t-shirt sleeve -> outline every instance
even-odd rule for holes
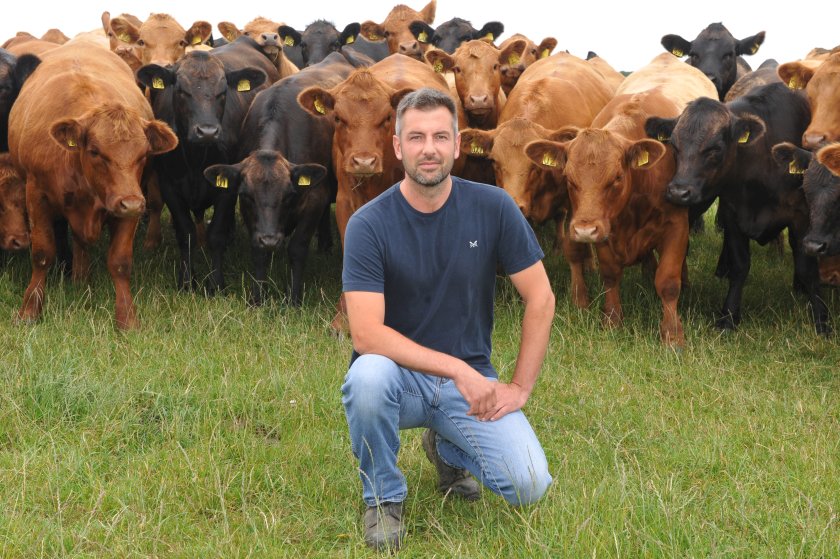
[[[500,233],[498,258],[505,273],[510,276],[529,267],[544,258],[544,254],[537,240],[532,228],[513,200],[509,195],[504,195],[500,210]]]
[[[342,288],[343,292],[354,291],[362,291],[384,293],[384,275],[382,247],[378,241],[374,231],[369,222],[355,215],[350,218],[345,232],[342,280]]]

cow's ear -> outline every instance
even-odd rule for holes
[[[109,11],[103,11],[101,17],[101,21],[106,37],[111,30],[110,24],[110,20],[111,20]]]
[[[299,165],[292,165],[290,171],[291,183],[299,188],[304,190],[312,186],[316,185],[323,180],[327,173],[326,167],[318,164],[303,164]]]
[[[283,47],[291,47],[302,44],[302,37],[301,33],[292,27],[287,25],[278,26],[278,34]]]
[[[136,43],[139,39],[139,29],[132,24],[127,20],[121,17],[117,17],[110,20],[111,29],[114,33],[116,38],[121,42],[131,44]]]
[[[790,62],[782,64],[777,68],[777,73],[783,83],[787,84],[790,89],[804,89],[814,74],[814,69],[805,64],[798,62]]]
[[[513,67],[518,66],[521,62],[522,57],[528,45],[527,41],[521,39],[517,39],[506,46],[505,48],[500,51],[499,58],[499,63],[502,65],[507,65]]]
[[[420,43],[427,44],[431,44],[434,42],[435,34],[435,29],[423,21],[415,20],[409,25],[409,29],[412,34]]]
[[[330,92],[319,87],[311,87],[304,90],[298,95],[297,100],[302,108],[315,116],[324,116],[330,113],[334,108],[335,99]]]
[[[766,129],[764,122],[760,118],[747,114],[736,118],[732,125],[732,136],[739,147],[744,147],[752,145],[763,136]]]
[[[555,142],[567,142],[572,140],[577,137],[581,129],[581,128],[574,126],[569,125],[561,128],[555,131],[550,134],[548,139]]]
[[[813,153],[803,149],[790,142],[785,142],[774,145],[772,149],[772,155],[774,159],[781,167],[786,168],[789,174],[803,174],[809,165],[813,157]]]
[[[468,128],[461,131],[461,135],[460,151],[465,155],[475,157],[490,159],[492,149],[494,142],[494,137],[493,132],[476,129]]]
[[[403,89],[396,90],[391,94],[390,99],[391,106],[396,109],[400,102],[405,96],[414,91],[414,89],[410,88],[401,88]]]
[[[834,174],[840,176],[840,143],[835,143],[822,148],[817,153],[817,157],[818,161],[831,171]]]
[[[527,157],[535,164],[542,169],[552,171],[563,171],[565,167],[567,158],[567,144],[559,142],[546,140],[537,140],[526,145],[524,150]]]
[[[32,54],[24,54],[19,57],[16,62],[14,68],[14,76],[16,85],[19,91],[19,89],[41,62],[40,58]]]
[[[635,142],[625,153],[625,160],[628,167],[632,169],[647,170],[652,168],[666,153],[666,147],[660,142],[650,139],[643,139]]]
[[[429,63],[437,73],[444,74],[454,68],[455,62],[453,58],[443,50],[435,49],[427,51],[424,56]]]
[[[83,140],[84,130],[81,124],[76,119],[66,119],[55,122],[50,129],[50,135],[59,146],[68,151],[77,151]]]
[[[493,43],[504,31],[504,26],[501,22],[493,21],[485,24],[482,29],[476,32],[473,37],[475,39],[485,39]]]
[[[249,67],[229,72],[226,75],[228,87],[242,93],[248,92],[259,87],[264,84],[267,78],[266,73],[262,70],[255,67]]]
[[[436,0],[431,0],[419,13],[424,21],[429,24],[433,24],[436,14]]]
[[[234,42],[242,34],[238,27],[234,24],[230,22],[224,21],[217,24],[217,27],[224,38],[229,42]]]
[[[361,25],[357,22],[354,22],[347,25],[341,33],[339,39],[339,45],[353,44],[359,34],[361,29]]]
[[[761,30],[758,34],[748,37],[737,42],[736,53],[739,55],[751,55],[758,52],[760,45],[764,42],[765,36],[765,32]]]
[[[161,90],[174,84],[175,82],[175,75],[173,71],[167,68],[154,64],[149,64],[137,69],[136,78],[138,82],[152,89]]]
[[[211,37],[212,31],[212,27],[210,23],[202,20],[199,20],[194,22],[190,28],[186,32],[184,38],[187,44],[193,46],[205,43]]]
[[[558,43],[557,39],[553,37],[547,37],[539,44],[537,50],[539,58],[545,58],[551,55],[552,52],[556,47]]]
[[[213,186],[220,189],[227,189],[239,183],[241,173],[239,165],[216,164],[206,168],[203,173],[206,180]]]
[[[386,29],[382,26],[372,21],[369,20],[364,22],[360,25],[360,33],[362,36],[370,41],[381,41],[385,39]]]
[[[647,136],[661,142],[669,142],[677,122],[676,118],[670,119],[658,117],[649,117],[645,123],[645,132]]]
[[[662,37],[661,43],[665,50],[680,58],[686,56],[690,51],[691,47],[691,43],[678,35],[670,34]]]
[[[168,152],[173,150],[178,144],[178,139],[176,135],[168,125],[162,121],[158,120],[150,120],[145,127],[145,132],[150,145],[150,154],[154,155]]]

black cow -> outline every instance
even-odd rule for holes
[[[829,334],[828,310],[821,296],[817,259],[805,253],[802,240],[808,228],[807,204],[801,188],[801,175],[790,175],[773,162],[771,148],[781,142],[798,142],[808,123],[811,115],[805,97],[780,83],[773,83],[754,89],[748,94],[726,104],[704,97],[690,103],[677,119],[649,118],[645,130],[652,138],[667,139],[676,151],[677,170],[666,191],[666,199],[680,205],[708,206],[717,197],[719,201],[718,216],[723,228],[724,238],[716,275],[729,278],[729,289],[716,325],[722,329],[734,329],[740,320],[742,291],[750,268],[749,238],[765,245],[787,228],[794,259],[794,286],[808,294],[816,331],[821,334]]]
[[[390,55],[386,40],[370,41],[360,34],[360,24],[355,22],[348,24],[340,33],[332,23],[325,20],[317,20],[307,26],[303,32],[298,31],[290,26],[280,26],[278,30],[285,43],[301,48],[302,62],[301,68],[319,63],[331,52],[340,51],[351,57],[352,53],[359,53],[364,55],[357,60],[363,65],[368,57],[375,63]]]
[[[722,23],[712,23],[692,41],[688,41],[680,36],[671,34],[662,37],[661,43],[665,49],[678,57],[688,56],[687,63],[703,71],[715,85],[718,91],[720,100],[724,100],[726,94],[738,78],[751,70],[749,65],[741,56],[755,54],[764,40],[766,32],[762,31],[754,35],[737,41]]]
[[[231,162],[237,153],[241,123],[257,92],[267,87],[266,80],[275,81],[279,77],[276,69],[251,38],[241,37],[235,41],[210,52],[197,51],[188,53],[169,69],[150,63],[137,71],[137,79],[151,90],[153,109],[156,117],[168,123],[177,134],[179,140],[178,149],[154,160],[163,199],[170,211],[180,252],[178,284],[182,289],[194,287],[192,259],[196,246],[196,227],[191,215],[201,222],[207,208],[214,207],[214,214],[207,230],[207,240],[212,256],[212,270],[205,283],[210,294],[224,286],[222,262],[227,240],[233,229],[237,189],[223,181],[211,186],[206,183],[202,172],[210,164]]]
[[[238,184],[241,212],[250,235],[254,270],[254,283],[249,302],[255,305],[262,304],[268,254],[288,239],[287,253],[291,270],[291,304],[300,305],[302,298],[304,267],[313,233],[320,223],[319,239],[322,245],[330,238],[329,204],[334,199],[337,186],[332,163],[333,119],[317,118],[302,108],[296,100],[300,92],[314,85],[328,88],[344,81],[355,68],[360,55],[343,51],[331,53],[321,62],[279,81],[258,95],[247,114],[242,126],[239,158],[244,160],[237,165],[210,167],[205,174],[213,184],[220,175],[228,178],[229,184]]]
[[[19,93],[24,82],[40,63],[40,59],[33,55],[23,55],[19,58],[5,50],[0,48],[0,153],[9,151],[8,142],[8,121],[11,108]]]
[[[480,39],[487,39],[492,43],[504,32],[504,25],[497,21],[488,22],[479,30],[474,28],[469,21],[457,17],[439,25],[436,29],[423,21],[414,21],[408,27],[417,40],[421,42],[429,43],[449,54],[453,53],[461,44],[471,40]]]

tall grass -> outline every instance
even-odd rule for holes
[[[303,308],[288,308],[283,299],[288,277],[283,254],[272,261],[273,294],[262,309],[246,307],[248,248],[240,230],[228,255],[228,291],[214,298],[174,290],[176,249],[167,223],[164,248],[150,254],[137,249],[132,281],[142,327],[126,334],[113,328],[113,290],[99,251],[89,285],[74,285],[51,273],[43,318],[31,327],[11,323],[29,276],[28,254],[10,256],[0,275],[0,557],[373,557],[362,539],[360,487],[338,393],[350,354],[350,341],[329,336],[327,328],[340,287],[338,251],[310,256]],[[816,337],[802,295],[792,293],[792,257],[753,246],[754,263],[744,298],[744,320],[738,332],[722,334],[710,327],[727,285],[712,276],[721,238],[709,221],[706,233],[692,238],[690,261],[691,288],[682,294],[680,308],[688,342],[682,353],[663,348],[658,341],[660,306],[650,281],[633,268],[622,282],[626,325],[610,332],[600,327],[598,278],[589,276],[594,307],[581,312],[568,302],[568,267],[553,253],[545,261],[559,299],[552,339],[542,376],[525,410],[544,445],[555,481],[545,499],[531,508],[514,509],[487,491],[476,505],[443,499],[435,491],[435,474],[420,448],[420,431],[404,431],[400,460],[411,490],[405,507],[409,533],[401,557],[840,557],[840,350],[837,340]],[[504,280],[498,290],[494,354],[503,378],[510,374],[517,353],[521,309],[512,286]],[[838,292],[825,292],[833,316],[840,314]],[[550,227],[539,230],[544,247],[551,254]]]

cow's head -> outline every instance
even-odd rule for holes
[[[30,240],[25,201],[25,181],[23,177],[14,166],[8,153],[2,153],[0,157],[0,249],[11,251],[18,251],[29,247]]]
[[[516,34],[501,43],[499,47],[501,52],[500,61],[500,69],[502,88],[506,95],[508,95],[525,69],[538,59],[550,56],[558,41],[552,37],[547,37],[538,45],[523,35]],[[524,40],[524,45],[518,45]]]
[[[625,209],[633,191],[632,174],[637,171],[646,171],[654,167],[666,153],[665,145],[650,139],[631,141],[622,136],[603,129],[588,129],[580,130],[570,127],[557,132],[557,136],[570,137],[566,142],[559,142],[543,140],[529,143],[524,150],[533,163],[548,171],[556,171],[562,174],[565,178],[572,210],[570,233],[574,241],[594,243],[606,241],[611,233],[611,222]]]
[[[370,41],[386,40],[391,54],[398,53],[406,55],[422,61],[423,55],[430,45],[428,41],[420,41],[413,34],[410,28],[411,22],[420,21],[429,24],[433,23],[436,10],[436,0],[432,0],[419,12],[414,10],[402,4],[395,6],[381,25],[369,20],[361,24],[361,34]]]
[[[778,76],[792,89],[805,89],[811,110],[811,121],[802,138],[802,146],[808,149],[816,150],[832,142],[840,141],[840,90],[840,52],[836,52],[823,61],[817,60],[804,60],[782,64],[777,69]]]
[[[735,39],[729,31],[720,23],[712,23],[692,41],[688,41],[678,35],[669,34],[662,37],[661,43],[666,50],[678,57],[688,56],[687,62],[702,71],[714,84],[718,92],[720,101],[724,99],[726,93],[737,80],[737,58],[742,55],[751,55],[757,52],[765,37],[764,31],[740,40]]]
[[[278,29],[282,37],[291,37],[287,41],[291,42],[295,41],[301,47],[301,53],[305,66],[310,66],[318,63],[325,59],[330,53],[337,51],[343,46],[355,43],[360,31],[360,23],[351,23],[346,26],[343,31],[339,32],[332,23],[324,20],[318,20],[308,25],[302,33],[289,26],[282,26]]]
[[[40,63],[40,59],[33,55],[28,54],[17,57],[0,48],[0,132],[3,136],[0,140],[0,151],[8,151],[7,136],[8,119],[11,108],[18,95],[23,84]]]
[[[489,22],[480,29],[475,29],[470,22],[457,17],[441,24],[436,30],[424,21],[413,21],[409,27],[413,35],[419,42],[428,43],[449,54],[453,54],[460,45],[471,40],[483,40],[492,44],[504,31],[504,25],[500,22]]]
[[[355,71],[342,83],[329,90],[318,87],[311,87],[301,92],[298,97],[299,104],[312,115],[334,120],[334,151],[340,159],[334,161],[335,168],[358,179],[382,173],[386,149],[390,149],[395,125],[395,110],[401,98],[412,90],[407,89],[395,90],[379,80],[369,71],[363,68]]]
[[[116,38],[132,50],[132,54],[140,61],[141,65],[154,64],[161,66],[171,66],[184,55],[188,46],[202,44],[210,38],[212,29],[209,23],[205,21],[197,21],[187,30],[180,26],[176,20],[167,14],[152,14],[139,28],[126,18],[118,17],[110,20],[110,26]],[[119,54],[120,47],[114,51]]]
[[[284,45],[283,41],[287,40],[286,46],[294,46],[300,39],[300,35],[295,30],[293,35],[288,34],[281,36],[280,27],[288,27],[282,24],[263,17],[257,17],[246,24],[244,28],[240,30],[231,22],[220,22],[217,27],[227,41],[231,43],[243,35],[249,37],[255,41],[263,52],[278,68]]]
[[[134,110],[115,104],[107,104],[92,110],[79,118],[71,118],[55,121],[50,128],[50,135],[57,144],[65,150],[75,155],[74,164],[94,190],[108,212],[119,217],[134,217],[145,210],[145,200],[140,189],[140,179],[149,156],[170,151],[178,145],[177,137],[165,123],[155,120],[146,120]]]
[[[738,116],[733,113],[721,102],[706,98],[699,98],[689,104],[679,117],[674,119],[651,117],[646,121],[645,130],[649,137],[672,145],[676,153],[677,169],[673,179],[667,187],[665,198],[672,203],[685,206],[711,201],[718,195],[719,179],[726,174],[735,162],[739,150],[751,147],[762,137],[766,128],[764,122],[757,117],[749,115]]]
[[[204,173],[205,178],[216,188],[237,188],[243,218],[249,229],[252,247],[263,249],[275,249],[283,243],[285,232],[289,230],[300,197],[312,189],[324,188],[321,182],[326,175],[326,168],[317,164],[304,164],[296,165],[289,162],[278,152],[269,150],[260,150],[252,153],[237,165],[214,165],[207,168]]]
[[[137,79],[153,91],[169,90],[175,129],[181,138],[191,145],[213,145],[222,141],[224,115],[227,96],[248,92],[262,85],[266,79],[266,73],[260,69],[251,67],[226,72],[220,60],[205,52],[195,51],[187,54],[171,69],[152,64],[142,67],[137,73]]]

